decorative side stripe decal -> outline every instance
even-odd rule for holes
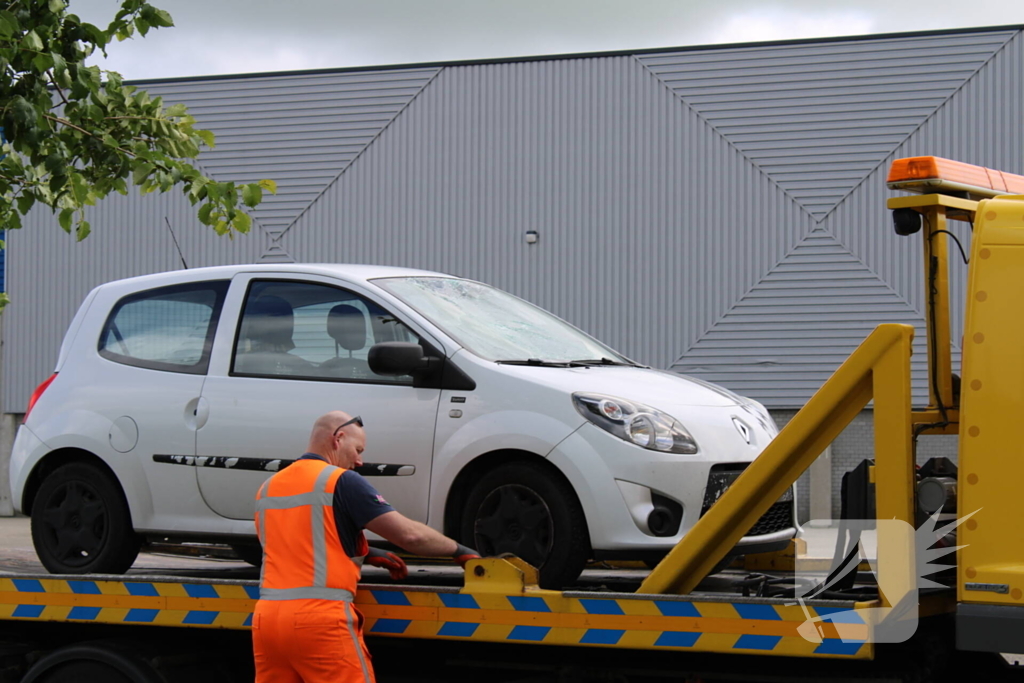
[[[197,467],[274,473],[286,468],[296,461],[289,459],[273,459],[242,457],[177,455],[171,454],[156,454],[151,457],[155,463]],[[365,463],[354,470],[364,476],[409,476],[415,473],[415,465],[378,463]]]

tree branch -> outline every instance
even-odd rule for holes
[[[65,106],[69,106],[70,103],[65,96],[62,89],[56,82],[55,76],[53,74],[52,69],[46,71],[52,85],[59,95]]]
[[[102,137],[75,125],[69,121],[47,114],[43,114],[44,118],[68,127],[92,138],[102,140]],[[135,153],[120,147],[115,147],[115,149],[134,159],[137,155]]]

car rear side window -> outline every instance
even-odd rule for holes
[[[111,312],[101,333],[98,350],[101,356],[115,362],[149,369],[202,375],[207,372],[214,334],[226,291],[229,285],[229,281],[208,281],[152,289],[127,296],[118,301]]]

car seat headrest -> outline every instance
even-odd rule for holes
[[[261,297],[248,306],[245,314],[248,324],[245,336],[262,350],[269,350],[288,351],[296,347],[292,341],[294,326],[294,317],[291,305],[281,297],[266,295]]]
[[[353,351],[363,349],[366,343],[366,322],[364,313],[354,306],[346,304],[340,304],[335,306],[329,311],[327,321],[327,332],[343,349]]]

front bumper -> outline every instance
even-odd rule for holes
[[[645,450],[621,440],[588,423],[562,441],[547,457],[566,475],[580,499],[588,524],[591,543],[596,555],[608,557],[644,556],[662,554],[673,548],[709,507],[705,504],[708,493],[723,477],[711,478],[725,463],[740,472],[758,453],[734,448],[704,449],[705,438],[700,454],[692,455],[668,454]],[[780,548],[797,534],[792,499],[775,503],[767,516],[753,528],[757,532],[743,537],[736,547],[747,552],[761,552]],[[674,533],[660,536],[648,523],[651,514],[659,504],[659,497],[667,498],[681,506],[681,521]],[[714,461],[707,453],[715,453],[718,459]]]

